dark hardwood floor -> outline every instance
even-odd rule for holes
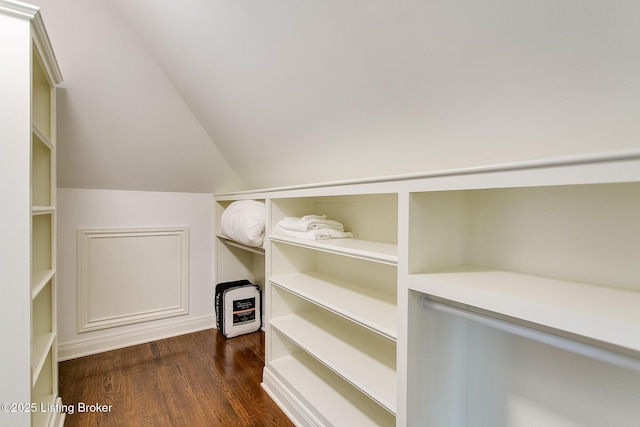
[[[61,362],[59,366],[60,393],[63,403],[73,408],[73,415],[67,411],[65,427],[84,426],[120,426],[125,427],[148,426],[156,427],[255,426],[289,426],[293,425],[260,386],[264,357],[264,333],[260,332],[228,339],[213,329]],[[96,411],[95,404],[100,405],[104,412]]]

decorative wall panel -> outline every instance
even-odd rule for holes
[[[189,227],[169,227],[148,229],[78,229],[78,333],[188,314]]]

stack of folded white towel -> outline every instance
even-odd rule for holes
[[[353,237],[352,233],[344,231],[344,226],[338,221],[327,219],[325,215],[308,215],[301,217],[287,217],[278,222],[275,229],[276,234],[292,237],[315,240],[337,238],[349,238]]]

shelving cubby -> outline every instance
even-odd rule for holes
[[[32,137],[32,151],[31,155],[32,166],[31,170],[32,174],[31,198],[34,209],[41,209],[53,207],[52,192],[52,176],[53,158],[52,148],[50,144],[40,132],[33,132]]]
[[[522,320],[544,328],[549,328],[571,337],[637,356],[640,352],[640,265],[640,184],[632,182],[430,192],[417,192],[410,195],[409,287],[435,297]]]
[[[53,244],[54,228],[55,224],[52,213],[37,213],[32,216],[32,226],[31,259],[32,277],[41,277],[49,273],[53,268],[53,255],[54,249]]]
[[[490,312],[479,313],[475,308],[468,311],[457,306],[429,301],[426,294],[411,290],[409,294],[408,318],[409,322],[408,360],[410,373],[407,377],[408,401],[407,425],[467,427],[494,425],[521,427],[536,425],[571,426],[633,425],[640,417],[640,365],[637,359],[564,338],[555,331],[541,331],[518,318],[503,319]]]
[[[52,106],[53,98],[52,94],[53,83],[46,72],[38,44],[34,41],[33,47],[32,68],[32,119],[33,125],[47,140],[51,140],[52,136]]]
[[[50,425],[51,418],[59,416],[56,412],[46,409],[55,404],[57,397],[57,367],[55,362],[54,353],[55,349],[53,345],[46,355],[38,375],[32,378],[33,384],[31,402],[36,404],[37,410],[31,413],[31,422],[33,426],[39,426]],[[44,407],[44,411],[40,410]]]
[[[271,240],[352,257],[361,258],[397,266],[397,194],[366,194],[286,198],[273,198],[271,213],[271,229],[274,230],[278,222],[286,217],[301,217],[307,215],[326,215],[328,219],[335,220],[343,224],[345,229],[353,234],[353,238],[341,239],[311,240],[294,238],[271,233]]]
[[[407,198],[408,207],[406,275],[400,279],[408,298],[407,314],[406,373],[407,402],[401,409],[408,425],[440,426],[525,425],[626,425],[640,418],[637,402],[640,397],[640,266],[640,178],[637,152],[627,155],[552,162],[442,176],[413,184]]]
[[[221,234],[219,225],[221,220],[222,214],[227,207],[237,199],[233,198],[216,200],[216,212],[217,262],[217,283],[237,280],[246,279],[263,286],[265,282],[265,252],[264,245],[260,247],[256,247],[248,246],[230,239]],[[264,198],[258,200],[264,202]]]
[[[271,255],[273,264],[270,280],[273,285],[283,289],[394,341],[397,337],[397,271],[396,267],[385,264],[343,256],[307,248],[302,248],[281,242],[273,242]]]
[[[270,363],[271,369],[265,371],[265,379],[278,390],[287,389],[288,397],[304,403],[305,409],[304,422],[311,425],[338,425],[379,426],[390,427],[396,425],[395,416],[375,402],[311,355],[303,350],[276,330],[270,335],[274,343],[274,358]]]
[[[53,311],[55,300],[53,282],[52,277],[33,298],[32,303],[32,351],[31,358],[32,374],[34,378],[38,378],[43,366],[45,358],[51,350],[55,336],[55,329]]]
[[[396,347],[394,342],[366,329],[294,295],[276,286],[272,291],[272,309],[271,328],[276,330],[327,367],[391,413],[395,413]]]

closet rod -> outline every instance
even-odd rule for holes
[[[427,294],[422,294],[419,301],[421,310],[431,309],[457,316],[509,333],[527,338],[600,361],[635,371],[640,373],[640,359],[593,345],[581,342],[529,327],[465,309],[432,300]]]

